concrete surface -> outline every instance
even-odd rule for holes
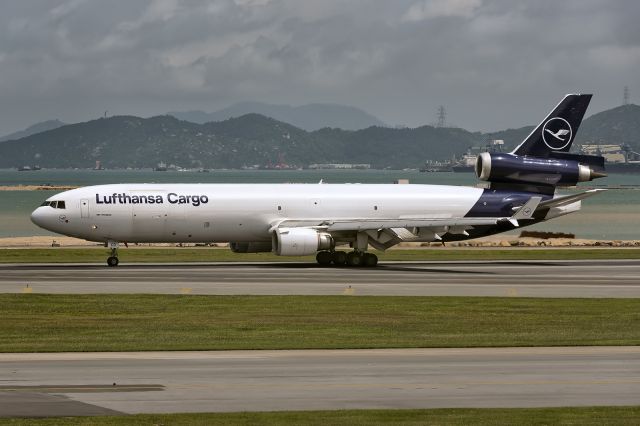
[[[24,264],[16,265],[8,264],[0,265],[0,293],[146,293],[169,294],[222,294],[374,295],[572,297],[640,297],[640,260],[550,261],[399,262],[382,263],[378,268],[323,268],[307,263],[229,263],[207,264],[122,264],[115,268],[99,265],[82,264],[48,265]]]
[[[555,347],[551,348],[507,348],[348,350],[183,352],[19,354],[0,354],[0,378],[5,388],[24,386],[28,392],[8,392],[0,397],[1,402],[10,394],[10,403],[0,404],[0,416],[11,415],[28,406],[35,415],[54,415],[62,412],[52,404],[31,405],[34,398],[47,402],[50,390],[56,398],[64,397],[76,402],[76,415],[87,411],[87,404],[105,412],[145,413],[376,408],[588,406],[593,405],[640,405],[640,347]],[[112,391],[111,385],[138,385],[140,390]],[[41,386],[42,392],[34,395],[34,386]],[[78,385],[86,385],[94,391],[85,391]]]

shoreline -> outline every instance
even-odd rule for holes
[[[64,191],[79,188],[79,186],[69,185],[4,185],[0,187],[0,191]]]

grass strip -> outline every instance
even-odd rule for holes
[[[499,249],[495,248],[473,249],[423,248],[425,249],[397,249],[384,252],[371,251],[378,255],[381,261],[413,261],[432,260],[436,261],[465,260],[566,260],[617,259],[640,259],[640,248],[546,248],[542,249],[532,248],[515,248]],[[234,253],[227,249],[195,248],[122,248],[119,253],[121,263],[134,262],[260,262],[315,262],[315,256],[291,257],[283,257],[268,253],[252,253],[248,254]],[[105,248],[40,248],[0,249],[0,263],[57,263],[66,262],[79,263],[90,262],[105,263],[109,253]]]
[[[325,426],[334,425],[372,426],[381,425],[401,425],[405,426],[430,424],[443,426],[474,425],[574,425],[636,425],[640,423],[640,407],[566,407],[558,408],[473,409],[386,410],[351,410],[329,411],[214,413],[171,414],[118,416],[108,417],[90,417],[31,419],[0,419],[0,425],[20,426],[24,425],[47,426],[69,425],[74,426],[110,426],[129,425],[134,426],[169,425],[173,426],[190,425],[228,425],[232,426],[273,425]]]
[[[344,296],[211,296],[189,295],[76,295],[2,294],[0,298],[0,352],[116,351],[268,349],[302,349],[453,347],[565,346],[581,345],[640,345],[640,299],[556,299],[522,298]]]

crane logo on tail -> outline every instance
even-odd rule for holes
[[[542,129],[542,138],[545,144],[552,150],[560,150],[568,146],[571,142],[573,134],[572,133],[572,129],[568,121],[560,117],[555,117],[548,120],[544,125]]]

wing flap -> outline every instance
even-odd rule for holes
[[[379,230],[395,228],[436,228],[448,227],[456,230],[457,233],[462,233],[467,227],[486,225],[494,225],[501,221],[507,220],[510,218],[482,217],[471,218],[460,217],[462,218],[424,219],[413,218],[409,219],[345,219],[323,220],[319,219],[297,220],[285,220],[278,223],[275,227],[311,227],[323,229],[330,232],[337,231],[356,231]]]
[[[354,230],[358,231],[376,229],[403,228],[421,228],[442,227],[446,226],[459,228],[463,227],[485,225],[494,225],[502,218],[450,218],[448,219],[383,219],[369,220],[365,219],[353,220],[336,220],[327,226],[327,231],[347,231]]]

